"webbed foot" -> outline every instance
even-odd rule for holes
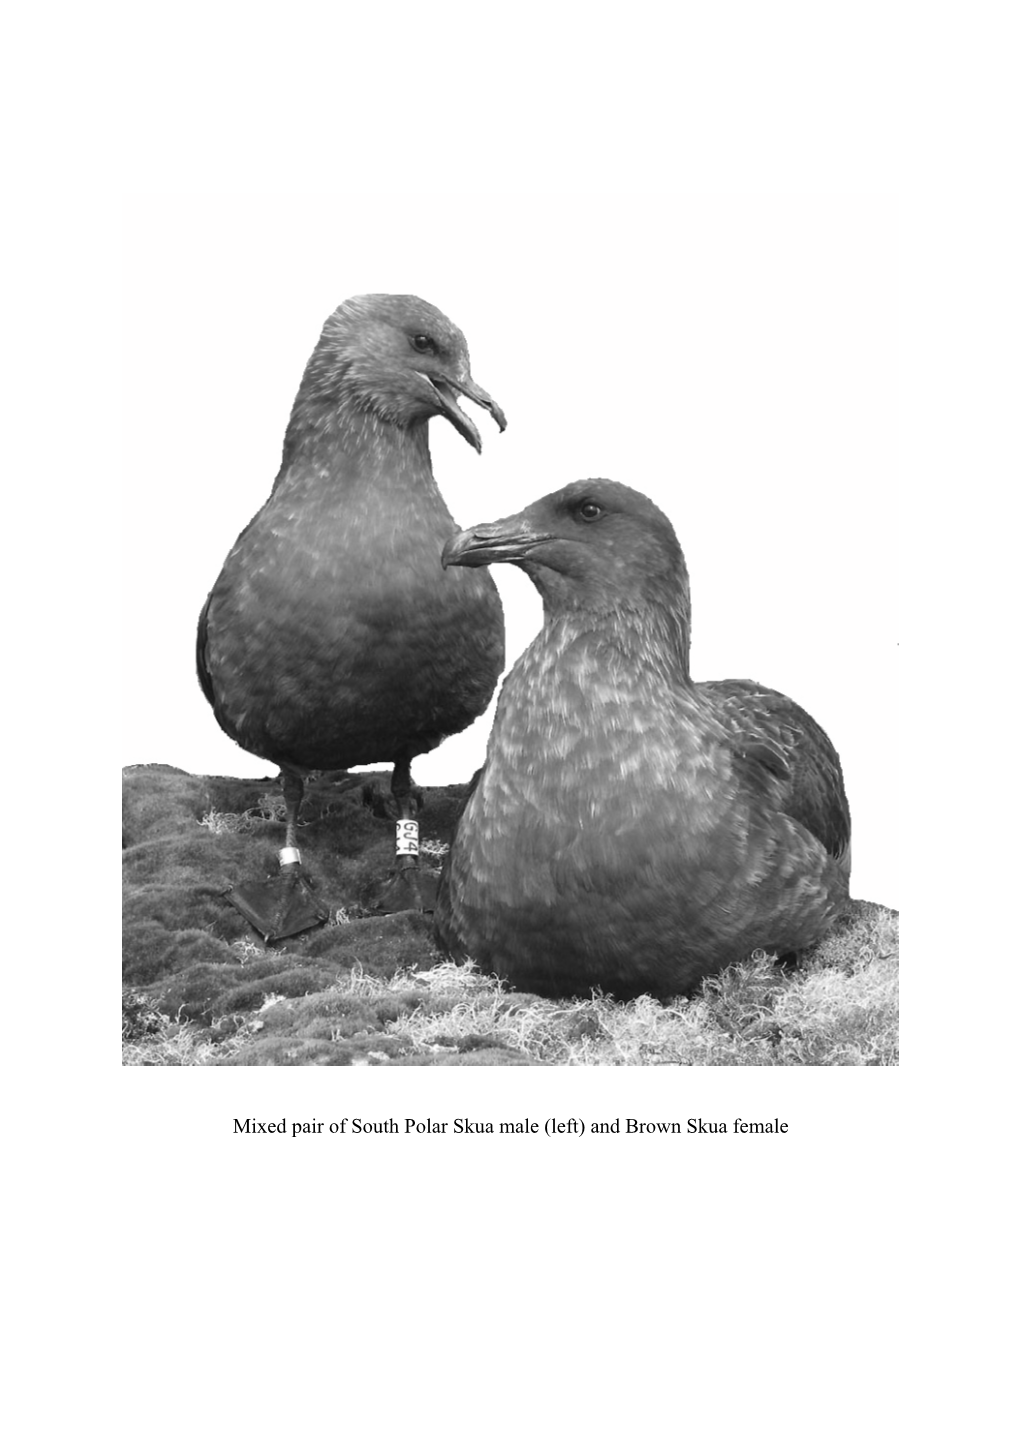
[[[329,909],[315,898],[310,879],[298,862],[282,864],[279,875],[260,883],[251,883],[230,889],[225,894],[227,899],[268,942],[282,940],[325,922],[329,915]]]
[[[424,872],[417,866],[396,868],[380,882],[373,884],[365,896],[365,908],[378,913],[390,913],[404,911],[432,912],[435,906],[438,878]]]

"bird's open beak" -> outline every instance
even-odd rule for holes
[[[554,538],[548,534],[535,529],[523,514],[492,523],[481,524],[458,533],[446,543],[441,558],[444,569],[452,565],[475,567],[502,562],[516,563],[524,560],[535,547]]]
[[[456,401],[459,393],[490,412],[502,432],[506,426],[506,418],[498,404],[469,376],[462,380],[444,376],[440,377],[418,372],[429,382],[436,394],[441,412],[476,450],[480,453],[482,449],[482,440],[477,428],[472,421],[460,408]]]

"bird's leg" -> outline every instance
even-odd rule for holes
[[[414,785],[410,773],[410,762],[396,765],[387,787],[376,777],[362,785],[362,802],[379,818],[406,820],[414,819],[424,804],[421,790]],[[406,807],[413,804],[416,810],[406,811]]]
[[[391,791],[397,814],[396,829],[396,851],[394,869],[386,881],[370,890],[367,904],[376,911],[391,912],[407,910],[430,911],[434,905],[436,883],[432,877],[422,875],[419,869],[419,852],[417,815],[419,808],[419,796],[411,778],[410,759],[404,758],[395,763],[391,784]]]
[[[395,764],[391,785],[391,790],[397,810],[396,835],[396,870],[418,869],[418,861],[419,845],[417,816],[418,808],[411,777],[409,761],[404,760]]]
[[[329,914],[327,908],[314,897],[301,862],[297,841],[297,822],[304,791],[304,782],[301,774],[282,769],[282,786],[286,807],[286,825],[285,844],[279,851],[280,875],[264,882],[248,884],[230,889],[227,894],[229,900],[268,942],[278,941],[326,921]]]
[[[297,830],[298,816],[304,792],[304,781],[300,774],[286,770],[281,772],[283,793],[286,807],[286,831],[284,848],[280,852],[281,868],[294,865],[300,865],[300,856],[297,840]]]

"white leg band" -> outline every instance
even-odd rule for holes
[[[279,857],[280,865],[283,866],[296,863],[300,863],[300,853],[298,849],[293,847],[282,847],[279,852]]]
[[[417,856],[419,852],[419,830],[417,820],[399,820],[396,824],[396,856]]]

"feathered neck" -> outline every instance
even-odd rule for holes
[[[686,689],[693,688],[689,667],[690,617],[673,608],[618,605],[611,610],[592,605],[551,605],[546,597],[544,628],[534,644],[537,648],[560,654],[580,647],[598,654],[622,658],[629,669],[646,669],[665,682]]]
[[[285,437],[281,465],[273,490],[281,486],[289,475],[311,471],[334,484],[353,486],[366,483],[376,486],[387,479],[400,483],[411,481],[435,487],[428,442],[428,419],[409,425],[398,424],[357,403],[351,395],[323,395],[303,386],[295,401]]]
[[[640,590],[631,597],[623,598],[613,590],[600,591],[597,585],[578,586],[556,571],[536,564],[523,564],[543,598],[544,618],[543,636],[561,645],[570,638],[591,638],[667,673],[686,686],[692,686],[690,671],[691,606],[687,571],[681,557],[680,568],[668,578],[643,577]]]

